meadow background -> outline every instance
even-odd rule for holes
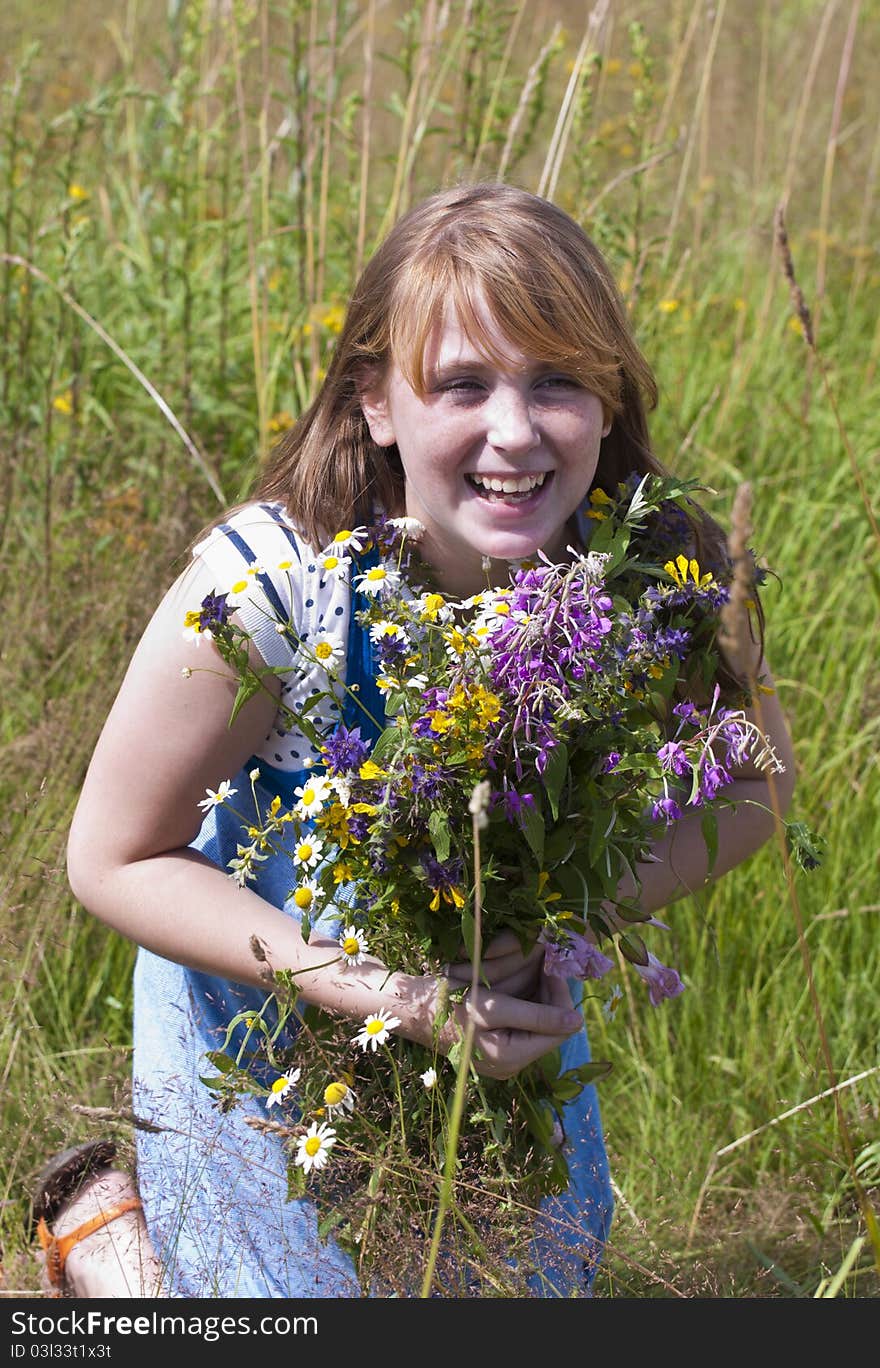
[[[88,917],[72,898],[63,873],[66,830],[91,750],[138,635],[195,530],[244,493],[271,444],[309,400],[338,330],[349,286],[379,235],[415,199],[457,179],[502,178],[558,200],[608,253],[662,390],[652,427],[657,453],[677,472],[706,482],[708,507],[726,527],[737,486],[751,482],[753,545],[774,571],[765,589],[769,655],[794,736],[799,775],[794,812],[824,838],[822,865],[804,874],[776,841],[714,888],[669,909],[666,947],[689,987],[656,1010],[630,972],[622,1009],[606,1024],[596,999],[587,1008],[594,1053],[615,1065],[599,1086],[619,1205],[598,1297],[877,1297],[880,1197],[878,659],[878,475],[880,7],[876,0],[693,0],[585,5],[554,0],[360,0],[133,0],[119,4],[7,0],[0,14],[0,876],[0,1291],[37,1287],[27,1195],[45,1157],[75,1140],[109,1132],[130,1157],[132,1132],[126,1120],[132,946]],[[781,206],[803,303],[798,315],[773,230]]]

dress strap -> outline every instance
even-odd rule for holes
[[[218,530],[224,533],[230,543],[240,554],[248,567],[259,560],[250,546],[237,530],[227,523],[223,523],[218,526]],[[263,571],[257,574],[256,578],[264,592],[278,620],[282,622],[286,621],[288,616],[283,604],[268,574]]]
[[[352,585],[351,594],[351,612],[349,626],[346,679],[349,690],[357,684],[354,694],[347,692],[343,701],[343,718],[347,728],[359,727],[361,736],[375,743],[384,725],[385,704],[376,682],[376,662],[368,628],[358,621],[358,612],[367,607],[369,601],[366,595]],[[358,560],[360,567],[365,570],[378,563],[380,557],[375,547]]]

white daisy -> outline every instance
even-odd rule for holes
[[[325,895],[323,890],[314,879],[304,879],[292,893],[292,900],[296,908],[304,914],[312,912],[318,903],[322,901]]]
[[[437,1071],[432,1067],[430,1067],[420,1075],[421,1081],[423,1085],[426,1089],[431,1089],[435,1086],[437,1079]]]
[[[384,639],[389,638],[400,641],[406,642],[408,638],[405,631],[399,624],[383,619],[373,624],[370,628],[370,637],[372,641],[379,642]]]
[[[182,635],[185,640],[199,646],[202,640],[213,641],[213,635],[210,629],[202,629],[197,623],[189,622],[185,625]]]
[[[362,963],[367,952],[368,948],[364,933],[361,929],[351,925],[343,928],[338,941],[343,953],[343,958],[347,966],[356,966]]]
[[[392,592],[399,586],[401,577],[399,572],[394,566],[389,564],[380,563],[354,577],[354,584],[357,589],[370,597],[377,597],[386,593]]]
[[[354,1043],[358,1044],[365,1053],[369,1047],[375,1053],[379,1045],[384,1044],[387,1040],[391,1031],[401,1025],[400,1020],[391,1014],[385,1009],[381,1009],[378,1014],[369,1014],[365,1019],[363,1027],[354,1039]]]
[[[295,1164],[302,1166],[306,1175],[314,1168],[323,1168],[329,1157],[329,1151],[336,1142],[336,1131],[325,1123],[313,1122],[306,1134],[298,1137]]]
[[[317,565],[320,572],[325,575],[329,575],[338,580],[343,581],[347,579],[352,563],[349,557],[338,554],[332,550],[322,553],[317,559]]]
[[[446,602],[442,595],[434,592],[420,594],[415,606],[421,619],[425,621],[446,623],[450,621],[454,615],[452,607]]]
[[[304,837],[295,847],[292,856],[294,864],[305,869],[313,869],[318,865],[323,847],[323,842],[317,839]]]
[[[401,517],[388,519],[386,525],[398,530],[408,537],[414,540],[418,540],[425,533],[425,526],[417,518],[405,517]]]
[[[266,1107],[269,1108],[282,1100],[299,1079],[301,1070],[297,1068],[279,1076],[272,1084],[270,1092],[266,1100]]]
[[[223,780],[217,791],[206,788],[206,798],[199,801],[198,806],[206,812],[218,805],[222,804],[237,793],[237,789],[231,788],[231,780]]]
[[[350,1084],[342,1079],[337,1079],[330,1083],[325,1089],[323,1098],[327,1113],[331,1120],[336,1112],[351,1112],[355,1110],[356,1094]]]
[[[346,551],[350,551],[356,554],[362,550],[368,538],[368,533],[366,528],[362,526],[353,530],[343,530],[336,533],[328,547],[320,552],[320,556],[333,555],[339,556]]]
[[[345,646],[338,638],[330,637],[323,637],[311,647],[316,660],[325,670],[331,671],[345,658]]]
[[[327,778],[317,775],[306,784],[295,788],[294,794],[299,800],[294,809],[295,814],[302,820],[313,817],[319,812],[333,792]]]

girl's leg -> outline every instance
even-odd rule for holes
[[[161,1289],[161,1266],[152,1248],[140,1206],[122,1213],[76,1243],[67,1256],[64,1273],[70,1295],[80,1298],[158,1297],[164,1295]],[[53,1222],[53,1233],[59,1239],[99,1214],[109,1212],[123,1200],[138,1197],[129,1173],[116,1169],[103,1171],[85,1184]]]
[[[133,1179],[126,1171],[111,1166],[114,1148],[110,1143],[100,1142],[68,1151],[46,1165],[36,1206],[39,1240],[42,1247],[43,1285],[46,1294],[84,1298],[163,1297],[161,1266],[151,1244]]]

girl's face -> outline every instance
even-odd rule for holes
[[[425,356],[426,395],[418,396],[395,363],[381,385],[362,395],[362,407],[373,439],[379,446],[397,445],[405,476],[407,515],[418,519],[427,529],[419,546],[446,591],[463,597],[486,587],[483,556],[506,562],[530,558],[539,547],[550,559],[561,560],[572,537],[568,522],[586,496],[596,471],[601,439],[611,429],[599,398],[562,370],[523,354],[500,333],[484,305],[479,319],[486,335],[503,360],[496,364],[473,345],[453,311],[431,338]]]

